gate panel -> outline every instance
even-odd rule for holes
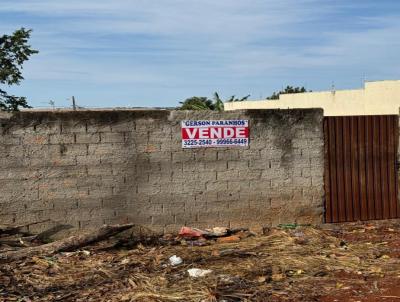
[[[326,197],[325,222],[342,222],[364,220],[386,219],[400,217],[400,208],[398,204],[398,179],[396,163],[399,135],[398,116],[392,115],[385,116],[359,116],[325,117],[324,122],[325,146],[325,187]]]

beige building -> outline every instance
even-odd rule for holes
[[[249,101],[225,103],[225,110],[250,109],[282,109],[305,108],[323,108],[325,116],[362,115],[384,115],[399,114],[400,100],[400,80],[388,80],[386,81],[365,82],[365,87],[361,89],[313,92],[294,94],[287,94],[281,95],[279,100],[269,100]]]

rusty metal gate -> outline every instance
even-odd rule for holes
[[[399,125],[398,116],[392,115],[384,116],[356,116],[324,117],[325,150],[325,190],[326,194],[325,217],[325,222],[345,222],[363,220],[388,219],[400,217],[400,208],[398,200],[397,152],[399,136]]]

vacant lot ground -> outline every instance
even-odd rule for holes
[[[237,242],[223,243],[207,240],[205,246],[195,246],[200,242],[180,241],[172,239],[143,244],[135,244],[129,248],[123,247],[106,247],[107,242],[73,253],[65,253],[50,257],[36,257],[0,265],[0,300],[9,301],[400,301],[400,221],[336,225],[326,226],[322,229],[304,226],[285,226],[267,231],[265,235],[247,237]],[[189,276],[187,270],[193,268],[213,270],[204,277],[194,278]],[[174,255],[181,257],[184,262],[172,267],[168,258]]]

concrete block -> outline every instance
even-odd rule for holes
[[[228,185],[229,181],[209,181],[207,182],[206,183],[206,188],[207,192],[211,192],[216,191],[214,192],[224,191],[228,190]]]
[[[39,124],[34,125],[33,128],[34,131],[39,134],[59,134],[61,131],[61,126],[59,122],[58,121],[56,122],[43,122]]]
[[[62,134],[50,134],[49,137],[49,144],[72,144],[76,142],[75,139],[75,134],[71,133],[64,133]]]
[[[234,161],[239,160],[240,156],[239,155],[239,149],[229,149],[227,150],[221,150],[217,152],[217,158],[218,160],[227,161]]]
[[[197,200],[196,202],[187,202],[185,205],[185,212],[187,213],[191,213],[204,212],[208,210],[208,202],[207,202],[203,200],[201,201]],[[211,202],[213,202],[213,200],[208,201]]]
[[[86,130],[87,133],[94,133],[107,132],[111,132],[112,130],[112,123],[107,121],[99,123],[93,120],[93,121],[88,122],[86,126],[87,127]]]
[[[139,186],[138,187],[137,189],[138,193],[146,194],[150,196],[151,195],[155,195],[159,194],[165,191],[161,191],[161,185],[159,184],[143,184]]]
[[[231,181],[228,181],[228,191],[233,192],[241,192],[250,191],[250,181],[246,180],[240,181],[242,180],[235,180]]]
[[[111,125],[111,131],[114,132],[128,132],[135,131],[135,124],[133,120],[126,120],[122,121],[118,121],[118,122]]]
[[[87,131],[87,127],[86,122],[80,121],[68,120],[64,120],[66,121],[61,121],[60,125],[61,133],[86,133]]]
[[[221,191],[217,193],[217,200],[220,201],[230,201],[239,200],[239,193],[237,192],[225,191]]]
[[[87,155],[87,146],[84,144],[67,144],[65,145],[59,145],[58,148],[59,146],[60,155],[68,157],[69,156],[82,156]],[[56,147],[58,146],[53,146]]]
[[[135,148],[136,151],[140,153],[140,152],[149,153],[158,152],[162,152],[169,151],[165,149],[167,148],[162,149],[160,143],[146,143],[138,145]]]
[[[53,198],[55,199],[47,200],[39,200],[44,204],[49,206],[45,208],[42,209],[45,210],[49,210],[53,209],[56,212],[65,210],[78,208],[79,204],[80,203],[82,199],[76,200],[78,199],[71,199],[67,200],[65,199],[61,199]],[[93,206],[93,204],[90,205]]]
[[[172,157],[171,153],[159,152],[151,152],[153,153],[148,153],[148,158],[150,162],[163,162],[167,161],[167,162],[171,161]]]
[[[16,220],[16,214],[9,214],[1,215],[0,213],[0,224],[8,224],[12,225],[15,224]]]
[[[206,171],[215,171],[219,172],[221,171],[225,171],[228,169],[228,165],[227,161],[218,161],[214,162],[210,161],[211,162],[204,162],[204,164],[203,169]]]
[[[113,191],[111,187],[92,187],[88,188],[88,194],[86,194],[92,198],[105,198],[109,197],[113,195]],[[82,187],[82,194],[84,195],[85,190]]]
[[[178,226],[178,228],[174,228],[177,232],[183,226],[191,226],[197,222],[197,214],[195,213],[177,212],[175,215],[175,225],[173,226]]]
[[[267,156],[266,158],[250,160],[249,161],[248,165],[250,170],[261,170],[265,171],[266,170],[271,169],[271,161],[270,161]]]
[[[93,133],[79,133],[75,134],[76,136],[76,143],[79,144],[96,144],[100,142],[100,134],[95,132]]]
[[[27,158],[27,163],[25,163],[31,167],[31,168],[35,168],[53,166],[75,166],[76,164],[76,157],[71,155],[72,156],[64,156],[58,155],[60,156],[51,156],[51,158],[47,158],[43,157],[42,158],[38,157]]]
[[[299,187],[299,186],[303,187],[307,187],[312,186],[311,177],[293,177],[293,183],[292,181],[293,186]],[[322,182],[321,185],[323,185]]]
[[[260,150],[256,149],[240,149],[239,154],[239,155],[242,160],[249,161],[253,161],[261,159],[261,155]]]
[[[76,163],[78,166],[81,165],[100,165],[102,161],[101,162],[102,157],[98,155],[79,155],[75,157],[76,159]]]
[[[172,172],[161,172],[156,174],[154,173],[150,173],[148,179],[148,183],[151,184],[170,184],[172,180]]]
[[[195,198],[196,204],[204,203],[205,202],[217,201],[218,197],[217,195],[218,191],[210,191],[208,190],[204,192],[200,192],[195,194]]]
[[[49,136],[46,134],[37,134],[35,133],[29,134],[28,133],[21,136],[21,143],[24,145],[41,145],[48,144],[49,142]]]
[[[250,190],[254,192],[261,192],[270,191],[270,182],[267,180],[253,180],[249,182],[250,188]]]
[[[215,149],[211,149],[207,148],[205,149],[194,149],[193,152],[194,158],[196,161],[207,162],[213,162],[217,161],[217,153]]]
[[[101,207],[106,208],[116,209],[120,209],[127,208],[127,204],[125,196],[118,195],[114,195],[116,196],[106,197],[101,199]]]
[[[221,201],[215,200],[213,201],[208,201],[206,204],[206,210],[202,209],[200,209],[196,212],[206,212],[204,211],[211,212],[218,212],[223,211],[229,209],[229,207],[232,202],[233,201]]]
[[[103,143],[124,143],[125,141],[125,133],[123,132],[104,132],[100,133],[100,141]]]
[[[174,163],[189,162],[193,162],[195,159],[195,154],[190,150],[185,150],[177,152],[172,152],[172,162]]]
[[[199,173],[202,171],[206,170],[205,167],[205,163],[201,162],[189,161],[187,162],[183,162],[182,166],[183,172],[194,172]]]
[[[265,171],[260,170],[250,169],[244,169],[239,171],[239,175],[238,179],[244,181],[254,180],[258,180],[261,179],[261,174]]]
[[[166,200],[162,207],[163,209],[163,214],[175,214],[179,212],[185,212],[185,202],[169,202]]]
[[[38,170],[36,169],[31,169],[28,167],[5,167],[1,169],[0,170],[0,180],[20,180],[31,179],[35,179],[39,178],[40,174]],[[13,188],[15,188],[15,181],[13,184]]]
[[[161,215],[157,215],[151,216],[151,224],[154,225],[164,226],[169,225],[175,224],[175,215],[170,215],[165,214]]]
[[[123,148],[123,144],[118,145],[110,144],[88,144],[87,153],[87,155],[92,156],[112,156],[118,148],[119,149],[121,150]]]
[[[111,164],[100,164],[102,165],[91,166],[87,166],[87,174],[90,176],[101,176],[108,175],[106,176],[113,175],[113,169]]]
[[[197,213],[197,220],[195,221],[202,223],[216,223],[219,221],[220,221],[219,213],[217,212],[212,211],[209,211],[205,212],[201,212]]]
[[[9,135],[5,134],[0,136],[0,144],[1,146],[10,145],[14,145],[19,146],[21,143],[21,136],[15,135]]]
[[[236,170],[243,171],[248,170],[249,166],[249,162],[246,160],[242,160],[240,161],[228,161],[228,170]]]
[[[217,180],[220,181],[225,181],[234,180],[239,178],[239,171],[231,170],[227,171],[218,171],[217,174]]]

